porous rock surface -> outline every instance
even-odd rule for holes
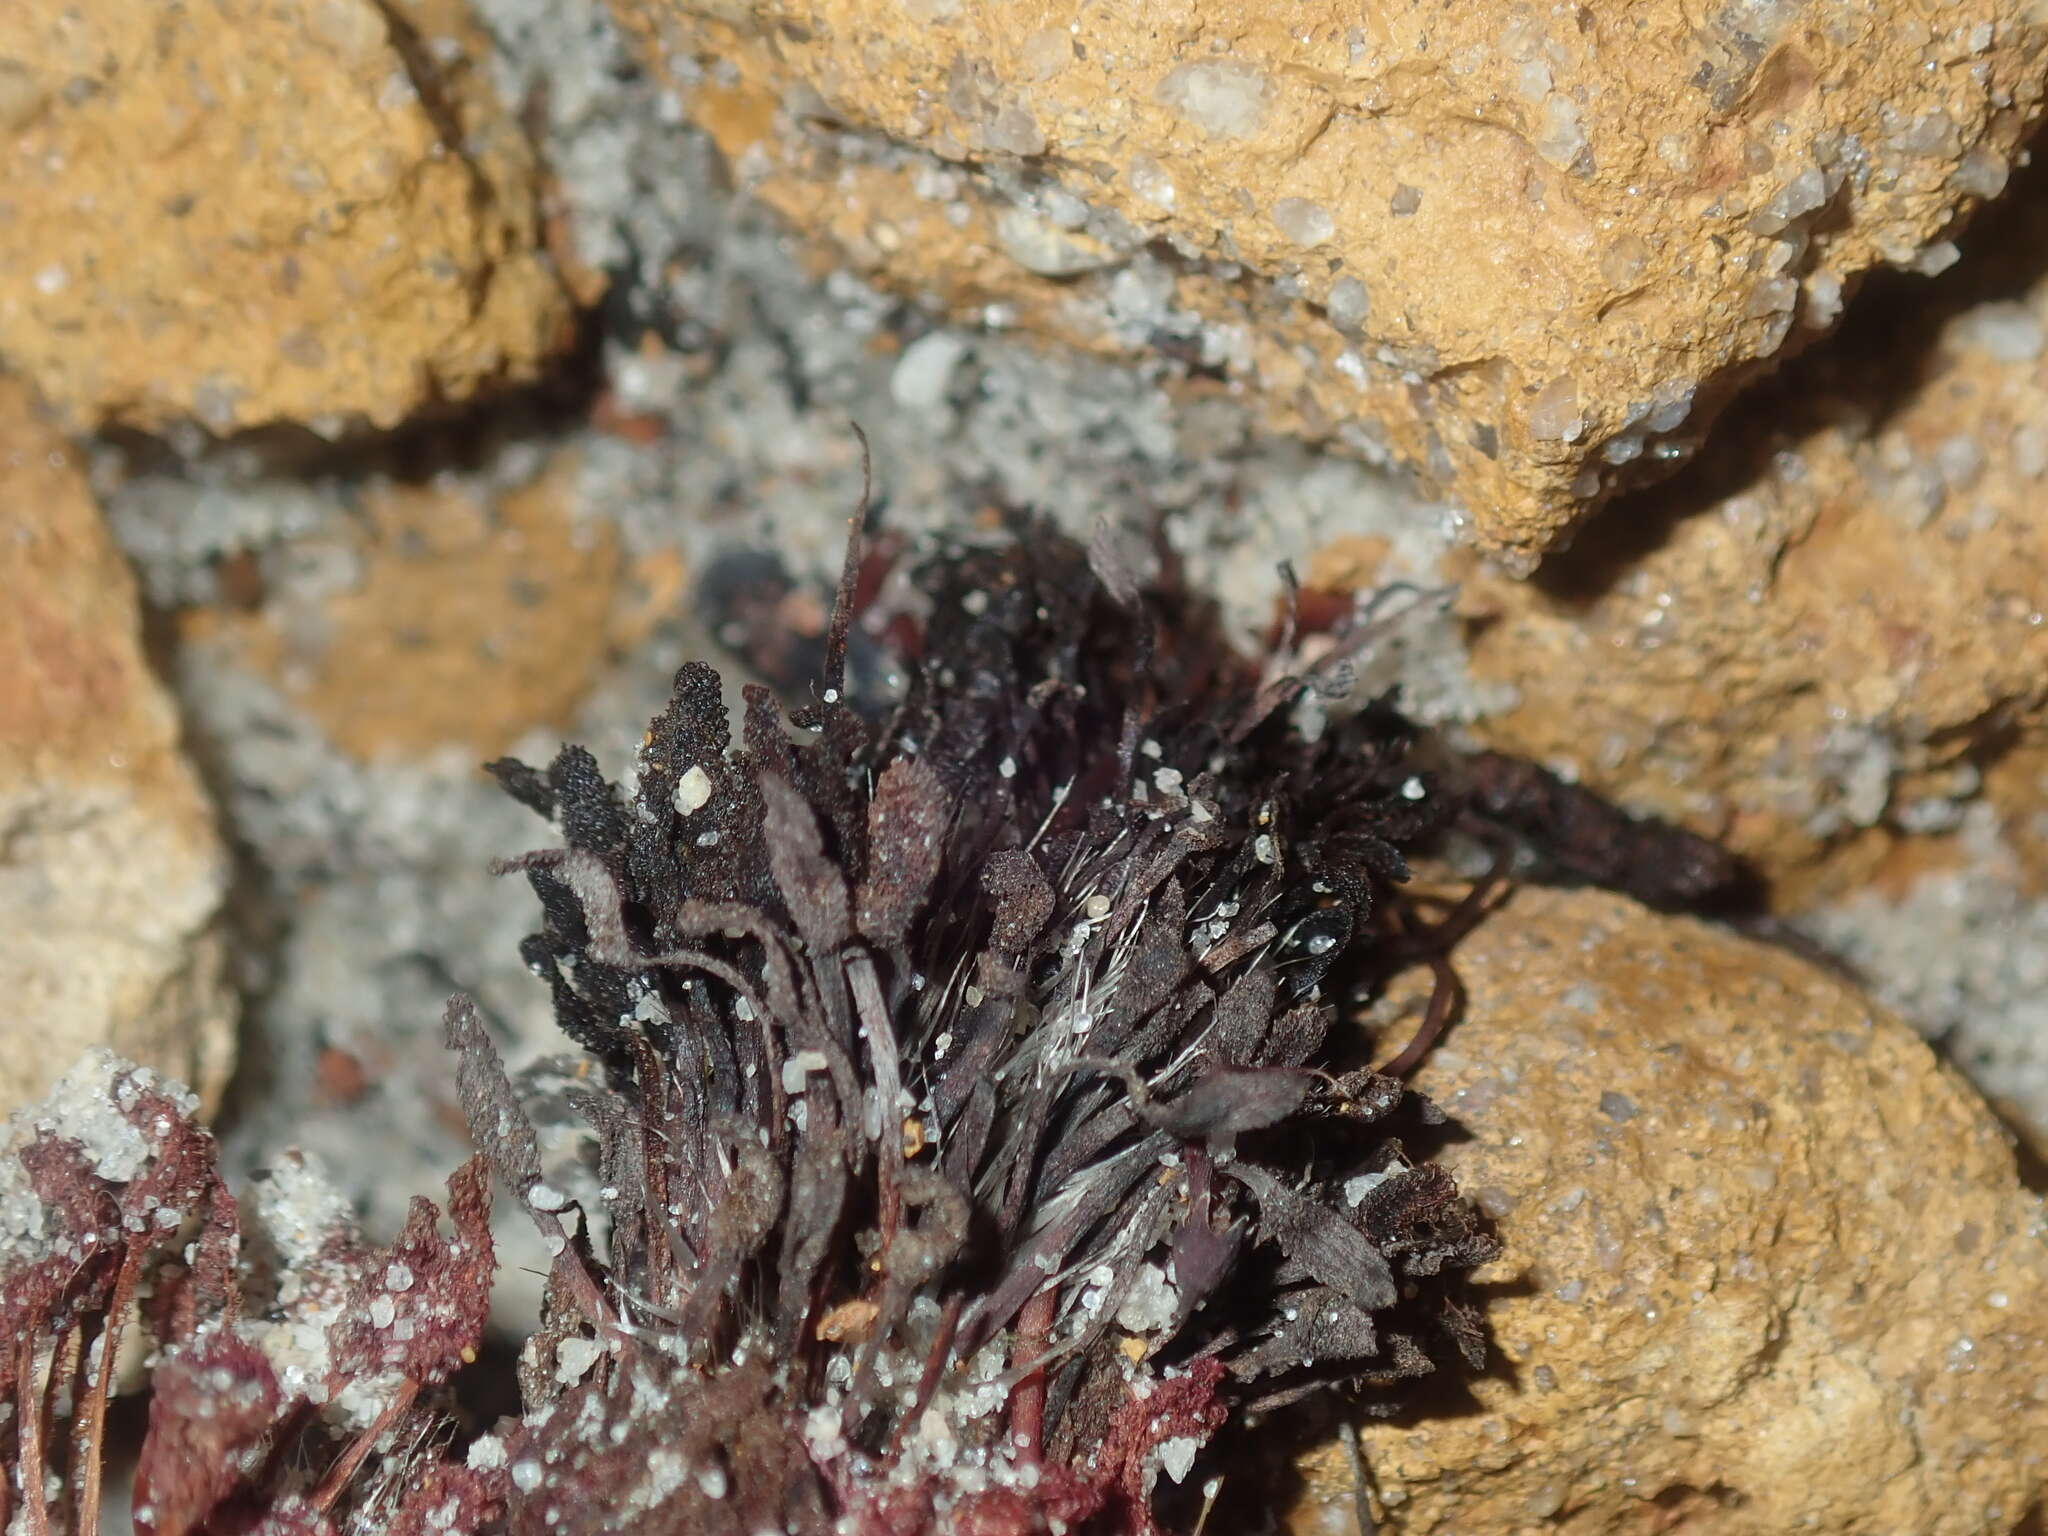
[[[1882,308],[1731,413],[1691,488],[1637,498],[1530,584],[1498,579],[1466,561],[1463,596],[1475,675],[1516,692],[1520,704],[1476,726],[1488,743],[1567,767],[1601,790],[1725,838],[1776,879],[1779,902],[1796,908],[1879,879],[1907,841],[1955,831],[1968,801],[1982,795],[2022,822],[2042,806],[2037,774],[1996,772],[1999,759],[2048,746],[2048,277],[2000,270],[2048,248],[2048,211],[1986,225],[1987,260],[1955,273],[1965,300]],[[2041,208],[2037,176],[2022,195]]]
[[[133,579],[107,533],[70,446],[34,413],[23,386],[0,379],[0,1001],[0,1110],[36,1099],[83,1051],[101,1045],[189,1082],[210,1102],[222,1089],[233,1057],[235,1002],[224,973],[224,944],[215,922],[223,898],[227,862],[205,793],[180,750],[175,709],[145,661]]]
[[[75,430],[111,422],[151,429],[190,418],[216,434],[285,419],[337,431],[360,417],[386,427],[428,402],[465,397],[487,381],[528,376],[562,340],[567,301],[540,255],[534,160],[524,137],[468,61],[474,24],[455,0],[305,0],[152,8],[147,18],[119,0],[26,0],[13,7],[0,50],[0,360],[35,381]]]
[[[1382,1531],[1628,1533],[1656,1530],[2004,1536],[2048,1479],[2048,1215],[2016,1182],[2011,1147],[1978,1098],[1907,1029],[1843,983],[1796,958],[1688,919],[1660,918],[1609,894],[1522,889],[1456,953],[1469,1010],[1416,1079],[1468,1133],[1442,1153],[1464,1189],[1495,1217],[1507,1252],[1479,1276],[1503,1368],[1471,1383],[1472,1402],[1457,1414],[1360,1426],[1361,1456],[1387,1516]],[[1293,1516],[1297,1533],[1350,1532],[1354,1504],[1339,1454],[1311,1458],[1311,1494]]]
[[[1614,486],[1686,455],[1714,404],[1803,326],[1830,326],[1858,275],[1880,261],[1934,273],[1953,261],[1957,216],[1998,191],[2043,94],[2039,8],[2008,0],[1953,5],[1749,4],[1703,15],[1676,4],[1557,7],[1400,3],[1340,14],[1254,0],[1116,8],[1053,0],[999,6],[970,0],[772,0],[740,8],[703,0],[616,0],[752,189],[806,229],[831,235],[869,275],[953,307],[1104,350],[1174,355],[1255,385],[1272,423],[1413,465],[1431,491],[1459,504],[1482,544],[1528,560]]]
[[[2048,783],[2038,753],[2008,753],[1987,776],[1985,801],[1971,806],[1954,836],[1932,841],[1921,860],[1890,859],[1876,880],[1799,917],[1800,926],[1857,970],[1877,997],[1942,1045],[1943,1054],[1980,1086],[2022,1143],[2022,1162],[2034,1187],[2048,1187],[2048,903],[2041,884],[2040,843],[2048,831]]]
[[[217,663],[237,666],[269,681],[340,750],[361,763],[425,757],[455,748],[466,766],[504,751],[527,729],[564,727],[616,653],[641,638],[658,602],[629,603],[628,573],[613,524],[577,515],[575,453],[563,452],[516,485],[451,475],[420,484],[377,483],[362,491],[360,515],[299,543],[283,557],[296,571],[267,573],[253,560],[248,605],[193,609],[181,616],[180,640]]]

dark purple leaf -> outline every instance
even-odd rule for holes
[[[943,861],[945,832],[950,818],[950,799],[936,773],[923,758],[899,758],[880,774],[867,813],[868,869],[857,896],[857,925],[863,937],[889,948],[900,944],[918,910],[924,905]]]
[[[1399,1290],[1385,1257],[1373,1243],[1332,1208],[1297,1191],[1273,1173],[1253,1163],[1239,1161],[1223,1170],[1251,1191],[1259,1204],[1258,1228],[1261,1239],[1272,1242],[1318,1280],[1343,1294],[1358,1308],[1369,1313],[1390,1307],[1399,1299]]]

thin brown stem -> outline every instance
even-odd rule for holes
[[[1446,949],[1462,941],[1493,908],[1496,898],[1504,896],[1511,886],[1509,871],[1512,861],[1511,853],[1500,853],[1489,871],[1445,917],[1425,929],[1426,936]]]
[[[46,1467],[42,1432],[45,1411],[44,1394],[39,1390],[34,1333],[25,1331],[16,1343],[15,1375],[19,1478],[30,1536],[49,1536],[49,1523],[45,1492]]]
[[[844,686],[846,651],[865,543],[866,523],[872,501],[872,466],[870,445],[866,433],[855,423],[851,427],[862,448],[863,490],[858,510],[849,520],[849,535],[828,632],[824,660],[824,682],[826,702],[838,703]]]
[[[911,1427],[919,1422],[934,1394],[947,1364],[964,1306],[964,1293],[955,1290],[945,1304],[931,1350],[919,1382],[911,1411],[899,1420],[889,1448],[892,1456],[900,1452],[904,1440]]]
[[[99,1341],[99,1358],[96,1377],[90,1383],[85,1397],[84,1410],[74,1429],[74,1453],[78,1460],[81,1492],[77,1530],[82,1533],[98,1531],[104,1465],[104,1429],[126,1316],[133,1302],[144,1251],[139,1243],[128,1246],[116,1282]]]
[[[882,1126],[876,1153],[879,1176],[879,1224],[884,1250],[894,1238],[902,1217],[901,1168],[904,1159],[899,1100],[901,1085],[899,1048],[871,955],[855,951],[846,958],[845,970],[868,1046],[871,1071],[881,1103]]]
[[[1032,1370],[1017,1383],[1010,1400],[1011,1428],[1014,1446],[1028,1459],[1037,1460],[1042,1452],[1047,1383],[1044,1370]],[[1043,1357],[1057,1312],[1057,1290],[1049,1287],[1032,1296],[1019,1311],[1015,1365],[1027,1368]]]
[[[388,1405],[330,1469],[313,1497],[314,1507],[323,1514],[330,1508],[378,1441],[413,1403],[420,1389],[417,1381],[404,1380]]]
[[[1352,1475],[1354,1517],[1357,1525],[1357,1536],[1376,1536],[1378,1525],[1373,1508],[1370,1478],[1355,1425],[1347,1419],[1342,1424],[1340,1434]]]
[[[1436,1042],[1455,1009],[1463,991],[1446,957],[1441,952],[1432,952],[1426,958],[1434,974],[1435,982],[1423,1022],[1409,1042],[1397,1055],[1378,1070],[1382,1076],[1399,1077],[1413,1070]]]
[[[1510,852],[1500,851],[1489,871],[1436,923],[1423,922],[1409,901],[1396,899],[1385,907],[1403,952],[1421,957],[1432,971],[1434,982],[1422,1024],[1404,1048],[1377,1071],[1383,1076],[1398,1077],[1413,1071],[1441,1035],[1463,1000],[1463,988],[1447,955],[1494,907],[1496,898],[1509,888]]]

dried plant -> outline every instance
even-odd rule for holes
[[[547,919],[525,948],[566,1032],[606,1067],[583,1105],[600,1139],[606,1242],[557,1230],[556,1308],[528,1379],[540,1411],[504,1448],[536,1478],[531,1527],[620,1528],[619,1490],[679,1531],[1153,1531],[1156,1480],[1182,1481],[1228,1417],[1336,1382],[1385,1396],[1404,1378],[1484,1360],[1481,1321],[1456,1297],[1455,1275],[1496,1251],[1440,1167],[1410,1161],[1391,1126],[1400,1111],[1432,1113],[1384,1072],[1331,1069],[1329,983],[1413,954],[1415,914],[1395,915],[1406,850],[1440,829],[1452,807],[1411,759],[1414,731],[1384,703],[1309,736],[1294,709],[1307,690],[1343,691],[1343,650],[1372,640],[1365,622],[1309,670],[1286,648],[1257,670],[1219,650],[1197,616],[1141,594],[1108,557],[1037,529],[998,548],[949,548],[920,571],[907,689],[872,721],[841,695],[857,563],[850,559],[818,696],[788,721],[766,689],[751,690],[736,747],[716,673],[688,665],[621,787],[572,746],[546,769],[493,764],[506,788],[557,826],[564,845],[518,858]],[[547,1224],[560,1209],[473,1013],[450,1013],[470,1120],[501,1176]],[[589,1376],[563,1389],[550,1363],[567,1343],[597,1350]],[[590,1434],[596,1421],[630,1424],[622,1439]]]
[[[853,540],[814,698],[790,714],[754,687],[734,743],[718,674],[688,664],[620,785],[578,746],[540,769],[491,764],[504,788],[551,821],[561,844],[517,858],[544,916],[523,950],[567,1034],[597,1066],[571,1094],[596,1150],[587,1191],[544,1178],[538,1138],[471,1002],[448,1008],[461,1104],[482,1154],[449,1181],[450,1240],[425,1200],[389,1249],[367,1247],[289,1162],[274,1173],[252,1244],[187,1101],[138,1070],[101,1060],[71,1084],[67,1111],[20,1129],[0,1181],[0,1302],[13,1533],[89,1529],[97,1515],[108,1387],[126,1328],[148,1337],[155,1375],[134,1497],[143,1532],[638,1532],[685,1536],[1147,1533],[1200,1521],[1224,1426],[1322,1389],[1386,1410],[1416,1376],[1484,1364],[1484,1324],[1458,1286],[1497,1246],[1411,1131],[1442,1117],[1400,1081],[1445,1023],[1458,993],[1443,951],[1485,908],[1489,884],[1437,922],[1403,891],[1409,853],[1453,826],[1548,839],[1563,869],[1673,900],[1726,877],[1717,849],[1628,819],[1525,765],[1423,752],[1390,700],[1330,719],[1316,701],[1349,691],[1349,662],[1394,621],[1367,602],[1307,647],[1288,624],[1262,665],[1235,657],[1184,595],[1141,589],[1111,552],[1028,527],[1007,541],[938,550],[880,618],[905,680],[890,699],[851,699],[845,661],[863,569]],[[542,1315],[520,1358],[524,1412],[454,1453],[445,1382],[479,1347],[490,1284],[485,1167],[525,1208],[553,1255]],[[1416,1035],[1375,1070],[1342,1007],[1420,958],[1437,968],[1437,987]]]
[[[147,1536],[208,1532],[428,1531],[448,1499],[458,1498],[474,1531],[496,1506],[488,1479],[440,1456],[449,1421],[438,1388],[475,1355],[484,1330],[493,1264],[485,1164],[474,1158],[448,1181],[454,1239],[441,1235],[436,1207],[416,1197],[403,1233],[386,1249],[361,1243],[342,1205],[289,1160],[253,1196],[280,1242],[261,1254],[243,1250],[244,1220],[220,1175],[213,1138],[191,1118],[197,1101],[183,1090],[102,1050],[75,1067],[37,1113],[18,1117],[0,1171],[0,1444],[8,1478],[0,1491],[0,1524],[26,1536],[100,1530],[110,1394],[126,1350],[149,1356],[150,1409],[131,1488],[135,1529]]]

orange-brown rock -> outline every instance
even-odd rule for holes
[[[1698,13],[1665,0],[1626,6],[1394,3],[1341,13],[1264,0],[1107,7],[1057,0],[998,5],[967,0],[616,1],[654,53],[705,77],[691,104],[748,184],[804,228],[830,235],[878,279],[1098,349],[1188,354],[1254,385],[1273,422],[1402,459],[1467,511],[1482,543],[1527,557],[1545,547],[1611,486],[1680,456],[1719,397],[1782,346],[1795,325],[1830,326],[1849,284],[1880,260],[1933,272],[1952,260],[1956,216],[1998,190],[2041,100],[2048,27],[2022,0],[1868,8],[1843,1]]]
[[[2021,890],[2033,897],[2048,897],[2048,739],[2038,736],[1999,757],[1985,772],[1985,796],[2003,811],[2001,831],[2017,858]]]
[[[426,403],[464,397],[489,381],[527,377],[562,341],[568,303],[541,255],[531,149],[472,61],[475,26],[458,0],[285,0],[151,8],[146,18],[121,0],[19,0],[0,40],[0,359],[35,382],[74,429],[112,422],[149,428],[189,417],[218,434],[284,419],[335,429],[357,418],[385,427]]]
[[[225,976],[225,943],[216,923],[227,880],[227,861],[206,796],[180,749],[177,715],[144,656],[135,585],[87,490],[81,461],[60,435],[36,417],[22,385],[0,379],[0,1000],[0,1109],[32,1102],[86,1049],[101,1045],[188,1082],[209,1102],[217,1099],[232,1064],[236,1003]]]
[[[1460,948],[1456,964],[1471,996],[1466,1015],[1417,1078],[1468,1133],[1442,1153],[1467,1193],[1495,1218],[1506,1254],[1480,1273],[1502,1368],[1474,1381],[1461,1413],[1360,1426],[1361,1451],[1390,1533],[1786,1533],[2005,1536],[2048,1480],[2048,1214],[2016,1181],[2012,1149],[1981,1101],[1908,1030],[1848,986],[1794,957],[1689,920],[1652,916],[1617,896],[1524,889]],[[1353,1493],[1340,1455],[1310,1458],[1311,1491],[1292,1522],[1300,1533],[1351,1532]]]
[[[302,586],[241,613],[201,609],[185,616],[184,639],[271,678],[339,749],[360,760],[422,757],[449,746],[474,759],[501,752],[527,729],[565,725],[618,647],[630,644],[672,607],[680,576],[663,561],[628,569],[612,524],[576,517],[577,456],[568,452],[549,462],[532,482],[506,491],[455,478],[421,485],[386,485],[366,495],[362,516],[341,533],[296,547],[292,558],[349,573],[323,593]]]
[[[1614,508],[1532,584],[1469,574],[1474,673],[1519,691],[1521,705],[1477,727],[1490,743],[1574,768],[1583,779],[1634,804],[1722,834],[1781,881],[1781,897],[1795,904],[1910,870],[1899,864],[1899,841],[1950,830],[1973,794],[1993,793],[2022,831],[2047,804],[2037,771],[1995,769],[2000,752],[2035,760],[2048,745],[2048,278],[2026,283],[1992,271],[1956,274],[1986,296],[1950,309],[1886,308],[1734,412],[1692,485],[1669,498],[1648,494]],[[2048,217],[2002,224],[2000,239],[2048,236]]]

